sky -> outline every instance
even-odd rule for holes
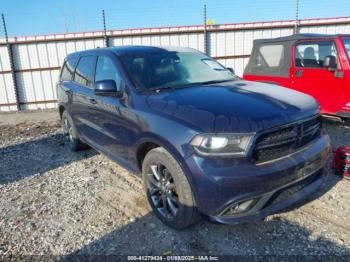
[[[102,9],[105,9],[107,29],[116,29],[165,26],[202,24],[204,20],[203,13],[203,5],[207,4],[207,18],[214,20],[216,24],[223,23],[265,21],[295,19],[296,13],[296,0],[187,0],[100,0],[94,1],[88,0],[0,0],[0,12],[5,15],[9,36],[17,36],[73,32],[103,30]],[[340,16],[350,16],[350,0],[300,0],[299,13],[299,18],[320,18]],[[4,36],[3,29],[0,25],[0,37]]]

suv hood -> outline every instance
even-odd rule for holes
[[[275,85],[248,81],[234,81],[224,83],[208,85],[201,85],[175,90],[164,91],[149,95],[147,99],[148,106],[154,111],[168,118],[182,122],[201,132],[256,132],[297,121],[301,119],[311,117],[319,112],[319,105],[311,96],[283,87]]]

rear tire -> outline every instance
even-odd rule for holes
[[[64,111],[62,115],[61,122],[65,138],[69,146],[72,151],[77,151],[82,150],[87,148],[87,145],[82,142],[81,141],[78,136],[78,134],[73,121],[68,112]]]
[[[147,197],[151,207],[158,218],[166,225],[175,229],[183,229],[191,225],[200,219],[200,214],[197,209],[192,190],[188,181],[177,161],[162,147],[158,147],[148,152],[142,164],[142,176]]]

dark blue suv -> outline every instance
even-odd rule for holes
[[[137,172],[141,171],[148,200],[156,215],[167,225],[179,229],[189,226],[203,215],[221,223],[234,223],[259,220],[292,204],[316,190],[323,180],[324,166],[329,150],[329,139],[322,133],[318,103],[311,97],[295,91],[274,85],[244,81],[234,75],[232,71],[199,51],[187,48],[131,46],[124,46],[78,52],[67,56],[62,68],[58,85],[59,110],[65,135],[72,150],[83,149],[87,144],[106,155],[128,169]]]

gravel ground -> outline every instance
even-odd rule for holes
[[[303,205],[269,217],[260,222],[228,226],[202,221],[190,228],[182,231],[177,231],[167,228],[152,214],[144,196],[141,179],[127,171],[92,149],[77,153],[71,153],[63,140],[56,112],[47,112],[47,119],[41,116],[32,118],[28,112],[21,122],[13,120],[18,114],[0,116],[0,255],[37,255],[41,254],[65,256],[86,255],[150,255],[173,254],[256,255],[350,255],[350,232],[349,217],[350,181],[342,180],[330,171],[329,177],[320,190],[308,199]],[[325,130],[330,134],[333,147],[341,145],[350,145],[350,131],[335,123],[325,123]]]

